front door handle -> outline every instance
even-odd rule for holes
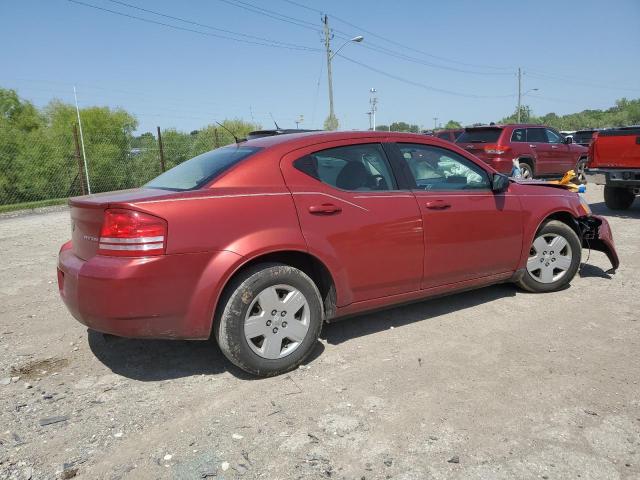
[[[451,207],[451,204],[442,200],[432,200],[434,201],[429,201],[425,204],[426,208],[436,210],[442,210],[447,209]]]
[[[559,147],[555,145],[552,145],[551,148],[554,149],[558,149]]]
[[[530,148],[536,148],[536,145],[530,144],[530,146],[529,144]]]
[[[330,215],[339,213],[343,210],[339,206],[329,203],[325,203],[320,205],[315,205],[309,206],[308,210],[311,214],[326,215]]]

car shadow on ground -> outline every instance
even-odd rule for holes
[[[131,339],[107,335],[88,329],[88,342],[91,350],[98,360],[116,374],[139,381],[152,382],[199,375],[214,375],[228,372],[240,379],[253,380],[257,378],[237,368],[224,357],[215,341],[194,341]],[[391,308],[383,311],[356,316],[323,326],[321,337],[331,344],[338,344],[351,339],[364,336],[393,327],[400,327],[417,321],[426,320],[503,298],[516,295],[516,286],[509,284],[502,284],[403,306]],[[324,345],[318,341],[312,354],[304,363],[311,363],[323,353]]]
[[[590,204],[591,209],[594,214],[603,216],[608,217],[614,217],[628,219],[640,219],[640,200],[636,198],[636,199],[629,209],[625,210],[612,210],[608,208],[604,202],[601,202]]]
[[[609,272],[604,270],[597,266],[586,263],[583,263],[579,269],[578,274],[580,278],[602,278],[610,280],[612,277]]]
[[[422,320],[429,320],[456,311],[462,310],[507,297],[514,297],[518,291],[516,286],[512,284],[499,284],[491,286],[434,299],[418,302],[373,313],[365,314],[337,321],[324,326],[321,336],[330,344],[338,344],[356,338],[387,330],[391,327],[399,327]]]
[[[95,357],[116,374],[139,381],[152,382],[199,375],[214,375],[228,372],[238,378],[245,380],[253,380],[258,378],[247,373],[236,367],[227,360],[213,340],[204,341],[156,340],[123,338],[88,330],[88,344]],[[309,363],[322,354],[324,347],[319,341],[312,354],[304,363]]]

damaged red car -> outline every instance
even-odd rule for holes
[[[93,330],[126,337],[205,340],[213,337],[229,361],[254,375],[274,375],[296,368],[310,354],[324,322],[377,309],[502,282],[513,282],[530,292],[552,292],[567,286],[579,268],[583,246],[606,252],[615,271],[619,263],[607,220],[592,214],[582,197],[555,184],[511,180],[456,145],[429,136],[381,132],[311,132],[258,138],[210,151],[181,164],[138,189],[73,198],[69,201],[73,229],[72,240],[62,246],[58,263],[58,291],[74,318]]]

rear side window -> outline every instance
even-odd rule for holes
[[[390,166],[381,144],[358,144],[319,151],[296,160],[294,164],[295,168],[326,184],[342,190],[355,191],[380,191],[397,189],[396,183],[392,175]]]
[[[230,167],[257,152],[260,148],[254,147],[233,145],[220,148],[204,153],[182,163],[164,173],[147,183],[145,187],[180,191],[197,189],[214,179]]]
[[[528,142],[537,143],[548,143],[548,138],[546,132],[544,128],[527,128],[527,138]]]
[[[513,130],[511,140],[513,142],[526,142],[526,130],[521,128],[519,128]]]
[[[503,129],[497,128],[479,128],[477,129],[467,129],[458,137],[457,142],[460,143],[493,143],[497,142]]]
[[[449,133],[447,132],[442,132],[437,134],[437,137],[442,139],[449,140]]]

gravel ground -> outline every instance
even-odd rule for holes
[[[640,200],[626,213],[609,212],[602,203],[602,189],[590,185],[588,196],[596,213],[606,214],[611,222],[622,264],[616,275],[606,274],[609,264],[603,253],[594,252],[568,290],[546,295],[527,294],[510,285],[501,285],[346,320],[326,326],[312,360],[293,373],[265,380],[249,378],[226,362],[214,344],[208,342],[146,341],[106,337],[89,331],[72,319],[58,297],[55,275],[57,249],[71,234],[67,211],[0,218],[0,479],[84,478],[89,479],[237,478],[438,479],[623,479],[640,478],[640,275]]]

